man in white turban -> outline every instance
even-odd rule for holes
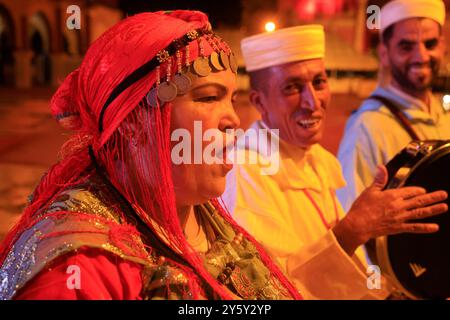
[[[348,209],[356,198],[371,182],[376,172],[377,165],[386,163],[391,159],[413,139],[450,139],[450,113],[443,108],[442,98],[432,95],[431,86],[437,75],[444,53],[444,42],[442,30],[445,19],[445,7],[442,0],[397,0],[387,3],[382,9],[380,15],[381,25],[379,55],[383,70],[387,70],[390,78],[387,84],[382,84],[365,100],[357,111],[348,120],[338,153],[338,157],[344,170],[347,186],[337,192],[344,209]],[[396,112],[405,119],[405,125],[401,124]]]
[[[242,41],[242,50],[251,81],[250,100],[261,113],[262,120],[254,123],[249,130],[258,131],[265,129],[270,132],[271,147],[252,141],[238,143],[247,157],[245,163],[240,162],[227,177],[227,187],[223,199],[234,218],[268,249],[290,279],[307,298],[330,299],[364,299],[385,298],[390,288],[383,282],[381,286],[369,284],[364,254],[361,247],[369,238],[398,232],[433,232],[437,230],[437,225],[405,222],[421,212],[431,216],[447,209],[444,203],[425,208],[418,208],[419,203],[434,203],[446,197],[446,193],[425,194],[425,190],[418,188],[406,188],[395,190],[381,191],[386,182],[386,169],[381,167],[374,182],[361,196],[346,216],[335,195],[335,190],[345,185],[338,160],[318,144],[321,139],[330,93],[323,59],[325,51],[324,31],[322,26],[311,25],[288,28],[247,38]],[[278,171],[264,172],[264,167],[277,156],[279,161]],[[255,153],[260,161],[254,162],[248,161]],[[274,140],[279,142],[279,149],[272,148]]]

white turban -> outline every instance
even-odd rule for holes
[[[382,7],[380,14],[381,33],[387,28],[393,24],[405,19],[412,18],[428,18],[434,20],[443,26],[445,21],[445,6],[443,0],[393,0]]]
[[[273,32],[269,32],[245,38],[241,42],[241,47],[247,71],[250,72],[274,66],[296,61],[319,58],[323,58],[325,53],[325,36],[323,27],[320,25],[307,25],[280,29]]]

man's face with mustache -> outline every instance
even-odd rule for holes
[[[430,88],[433,81],[436,77],[444,54],[444,42],[439,24],[433,20],[425,18],[412,18],[400,21],[393,26],[393,33],[391,38],[388,43],[383,45],[381,49],[381,60],[384,66],[388,67],[391,71],[393,84],[408,93],[414,96],[424,92]]]

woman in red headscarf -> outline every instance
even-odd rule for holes
[[[36,189],[21,220],[4,241],[0,256],[0,299],[180,299],[293,299],[301,297],[253,238],[237,225],[216,199],[224,191],[225,175],[231,167],[224,163],[186,161],[196,156],[185,150],[181,153],[174,152],[178,140],[173,138],[186,133],[193,134],[200,122],[202,133],[213,128],[219,142],[228,141],[227,129],[234,129],[240,123],[232,107],[236,87],[235,79],[236,67],[234,57],[227,45],[212,32],[205,14],[194,11],[176,11],[139,14],[126,19],[113,27],[92,44],[79,68],[68,76],[51,100],[52,112],[61,124],[75,131],[73,138],[63,147],[64,159],[49,170]],[[196,141],[190,141],[184,146],[196,147]],[[201,142],[201,154],[206,149],[205,142]]]

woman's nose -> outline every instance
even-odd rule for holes
[[[226,113],[221,122],[219,126],[220,131],[224,131],[227,129],[233,129],[238,128],[240,124],[240,120],[236,112],[232,103],[229,103],[229,105],[227,105]]]

